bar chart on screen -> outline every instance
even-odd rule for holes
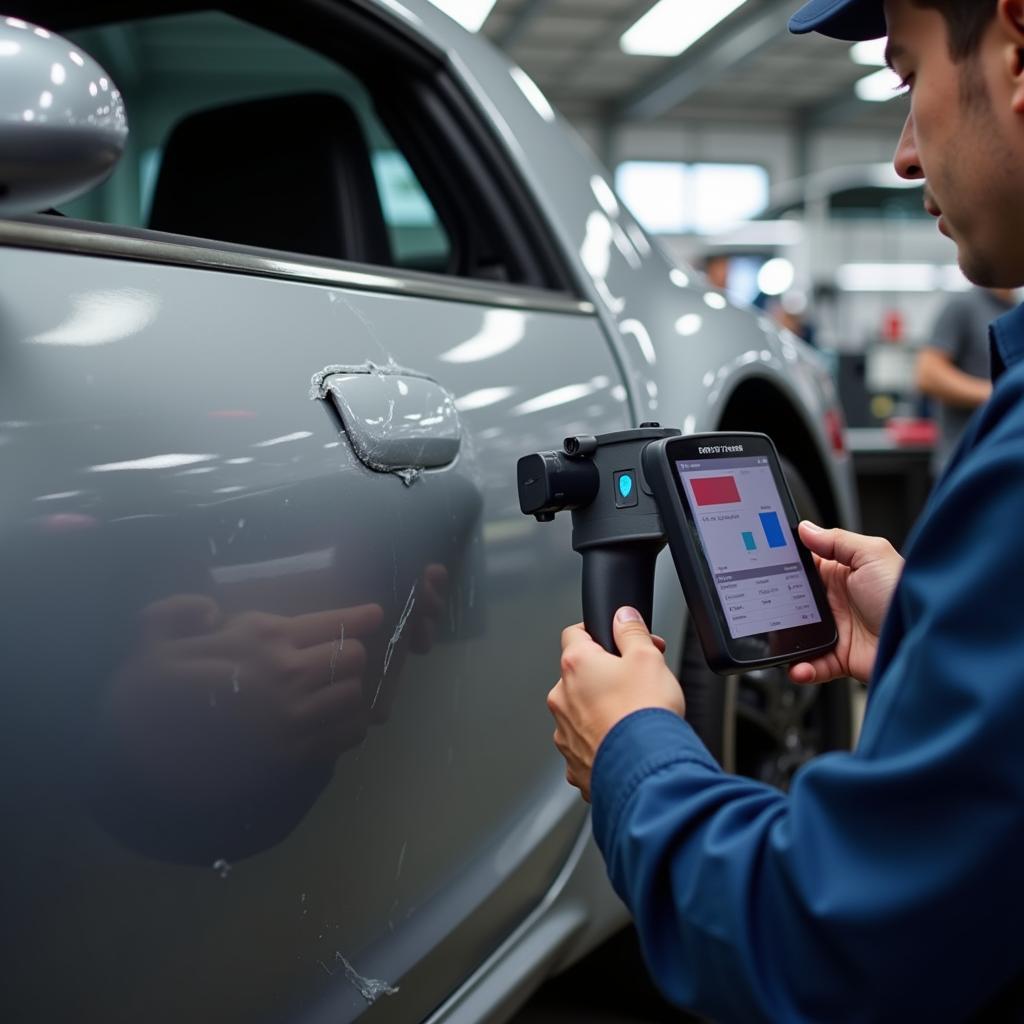
[[[769,548],[784,548],[788,545],[779,518],[778,513],[774,511],[759,512],[758,516]]]
[[[700,472],[685,477],[709,560],[716,569],[734,568],[739,565],[751,568],[794,557],[795,551],[786,552],[787,541],[779,511],[778,497],[768,467],[750,460],[730,460],[729,472]]]
[[[696,477],[691,480],[692,487],[696,502],[699,507],[726,504],[738,504],[742,501],[736,478],[731,475],[726,476],[714,476]]]
[[[718,465],[691,463],[679,465],[701,541],[730,629],[735,637],[820,621],[794,539],[770,467],[758,458],[719,460]]]

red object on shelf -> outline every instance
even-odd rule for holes
[[[890,309],[884,314],[882,329],[882,338],[887,341],[892,342],[899,342],[903,340],[905,323],[903,315],[901,311],[897,309]]]
[[[885,428],[888,435],[896,444],[911,446],[934,446],[938,439],[938,431],[936,423],[930,419],[901,417],[895,417],[887,421]]]
[[[690,481],[698,506],[739,503],[741,499],[734,476],[694,478]]]
[[[841,413],[838,409],[828,409],[825,414],[824,420],[826,432],[833,452],[837,455],[846,455],[845,422]]]

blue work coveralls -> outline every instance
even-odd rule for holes
[[[616,725],[599,748],[592,777],[593,829],[614,886],[634,915],[643,950],[654,978],[671,1000],[726,1022],[952,1021],[1022,1019],[1024,964],[1024,307],[998,320],[992,329],[995,394],[974,419],[908,543],[906,565],[883,631],[857,750],[820,756],[798,772],[787,796],[761,783],[723,773],[688,724],[667,710],[640,710]]]

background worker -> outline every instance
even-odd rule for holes
[[[908,545],[906,566],[885,540],[801,524],[800,537],[816,556],[839,630],[839,645],[825,657],[791,667],[793,681],[810,684],[844,674],[871,681],[865,720],[856,751],[822,755],[799,771],[788,794],[722,771],[684,718],[686,679],[679,685],[635,609],[619,609],[613,626],[620,657],[607,653],[578,626],[563,632],[562,676],[548,697],[569,779],[593,802],[593,829],[614,886],[633,912],[645,958],[659,986],[673,1001],[727,1022],[1024,1020],[1024,886],[1021,881],[1024,858],[1024,529],[1024,309],[1016,309],[992,325],[994,394],[970,425]],[[901,177],[929,181],[925,205],[955,244],[967,278],[987,287],[1024,286],[1024,217],[1019,168],[1024,165],[1024,0],[810,0],[790,26],[852,39],[888,36],[888,58],[911,92],[911,109],[894,160]]]
[[[992,321],[1016,306],[1015,292],[1011,289],[973,287],[969,291],[955,295],[945,304],[932,330],[930,340],[920,351],[915,368],[918,391],[934,400],[939,436],[932,467],[937,477],[944,469],[973,412],[991,397],[992,387],[990,375],[989,326]]]
[[[703,270],[708,281],[713,287],[723,291],[728,290],[731,261],[728,256],[715,254],[707,256],[703,263]]]

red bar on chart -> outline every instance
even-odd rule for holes
[[[732,475],[731,476],[692,478],[690,481],[696,501],[699,506],[738,503],[742,500],[735,479]]]

